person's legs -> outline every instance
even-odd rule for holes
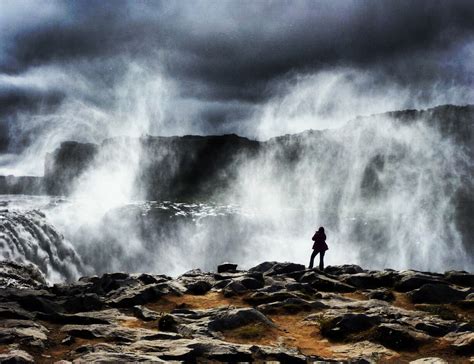
[[[319,268],[321,271],[324,270],[324,259],[325,251],[321,251],[320,254],[320,259]]]
[[[312,269],[313,268],[314,260],[317,254],[317,251],[313,250],[310,261],[309,268],[310,269]]]

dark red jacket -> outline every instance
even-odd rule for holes
[[[325,233],[317,231],[312,238],[312,239],[314,242],[313,246],[313,250],[315,250],[318,252],[320,252],[328,250],[328,247],[325,241],[326,240],[326,236]]]

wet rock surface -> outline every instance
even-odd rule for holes
[[[273,361],[285,363],[336,362],[358,363],[403,362],[425,363],[468,362],[474,354],[473,297],[472,275],[467,272],[448,272],[441,274],[412,271],[369,271],[355,265],[331,266],[324,270],[310,269],[295,263],[265,262],[247,271],[238,270],[235,263],[225,263],[216,268],[217,272],[203,272],[197,269],[175,278],[162,275],[114,273],[82,278],[72,283],[48,286],[37,270],[14,263],[3,262],[0,277],[5,284],[0,292],[0,362],[17,363],[66,361],[75,363],[104,362],[175,362],[192,363],[215,362],[252,362]]]

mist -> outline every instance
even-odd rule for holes
[[[210,270],[224,260],[235,261],[245,268],[268,259],[308,263],[312,233],[320,226],[326,227],[330,250],[326,257],[328,264],[356,263],[368,268],[415,269],[437,271],[452,269],[472,270],[473,262],[456,222],[456,195],[470,179],[473,159],[454,137],[446,136],[426,118],[402,123],[384,112],[409,109],[426,109],[446,104],[461,105],[474,104],[472,8],[466,1],[453,1],[437,8],[421,1],[417,6],[387,1],[385,6],[362,2],[322,6],[309,1],[249,4],[197,2],[193,5],[133,2],[76,4],[51,2],[36,17],[26,10],[28,4],[2,3],[4,26],[0,51],[0,175],[43,176],[46,155],[68,140],[98,144],[99,152],[90,166],[73,182],[68,196],[54,196],[48,204],[7,202],[8,208],[27,212],[39,209],[45,214],[42,229],[54,228],[64,236],[53,244],[72,247],[76,266],[71,272],[56,264],[47,264],[50,280],[73,279],[86,272],[102,273],[112,271],[180,273],[198,267]],[[147,189],[162,190],[164,186],[145,186],[141,178],[147,159],[161,159],[160,155],[146,156],[142,141],[149,136],[219,135],[234,133],[263,143],[262,151],[253,157],[238,157],[232,166],[236,177],[229,186],[216,186],[216,192],[202,200],[148,200]],[[160,172],[165,178],[181,167],[177,162]],[[25,259],[36,264],[43,258],[32,253]]]

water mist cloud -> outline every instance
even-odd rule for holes
[[[258,122],[273,117],[286,124],[283,117],[269,112],[266,104],[278,102],[293,108],[291,96],[281,101],[282,84],[300,83],[300,93],[304,97],[314,98],[321,94],[327,98],[338,98],[336,90],[324,91],[331,77],[343,78],[355,73],[354,86],[344,83],[344,89],[354,87],[348,97],[357,96],[362,86],[367,90],[356,102],[344,104],[340,109],[353,108],[353,112],[335,112],[334,119],[353,118],[359,113],[386,111],[365,104],[371,95],[388,107],[398,108],[406,104],[410,107],[434,106],[438,100],[432,98],[430,89],[469,91],[473,76],[472,53],[474,8],[470,2],[461,0],[441,2],[420,1],[415,4],[395,1],[321,2],[302,1],[260,2],[205,1],[187,2],[141,2],[124,0],[111,3],[98,1],[76,2],[50,1],[38,11],[27,1],[5,1],[1,3],[0,82],[0,106],[16,103],[14,108],[2,107],[0,111],[0,126],[3,152],[19,153],[41,138],[53,139],[59,134],[53,126],[47,134],[34,125],[48,125],[46,120],[79,108],[93,109],[91,120],[99,113],[111,114],[110,119],[122,116],[125,109],[130,108],[152,121],[143,131],[162,135],[195,133],[212,134],[232,132],[250,136],[276,135],[259,131]],[[64,138],[96,139],[117,135],[120,129],[71,117]],[[149,82],[158,75],[169,84],[163,86],[169,97],[164,102],[162,90],[151,96]],[[473,101],[471,90],[459,100],[448,98],[458,104]],[[315,108],[319,118],[326,107],[321,100],[308,108]],[[307,126],[288,115],[293,126],[287,131],[296,131],[296,125]],[[386,93],[398,92],[391,102],[378,96]],[[126,116],[122,124],[137,124]],[[326,127],[330,117],[324,117],[320,127]],[[159,112],[153,104],[160,100]],[[166,115],[162,115],[164,105],[168,105]],[[285,131],[285,127],[276,126],[277,130]],[[57,146],[48,142],[48,149]]]

